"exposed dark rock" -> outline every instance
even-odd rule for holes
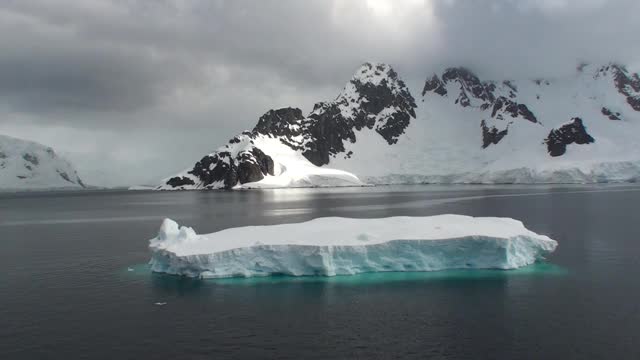
[[[288,107],[269,111],[260,117],[256,126],[254,127],[253,132],[269,136],[295,136],[301,133],[300,123],[304,118],[301,109]]]
[[[455,102],[456,104],[460,104],[463,107],[469,107],[471,104],[471,102],[464,88],[461,88],[460,94],[458,98],[457,98]]]
[[[636,73],[631,74],[624,66],[618,65],[611,65],[610,67],[613,72],[614,79],[614,83],[619,93],[625,96],[628,104],[636,111],[640,111],[640,76]],[[601,71],[609,71],[609,66],[600,70]]]
[[[517,88],[511,81],[507,80],[505,80],[504,82],[503,80],[503,84],[508,87],[515,93],[517,93]]]
[[[438,76],[434,74],[433,77],[425,82],[422,93],[423,97],[427,92],[433,92],[441,96],[443,96],[447,95],[447,91],[445,85],[442,81]]]
[[[450,68],[445,71],[442,76],[442,80],[445,84],[456,80],[460,85],[462,90],[468,91],[473,97],[483,101],[492,103],[495,99],[494,92],[496,88],[494,82],[481,82],[476,75],[466,68],[459,67],[457,68]],[[459,98],[461,105],[465,106],[466,101]],[[465,92],[465,96],[468,100],[468,96]]]
[[[227,178],[228,173],[232,171],[233,158],[231,157],[231,153],[227,151],[221,151],[210,155],[204,156],[200,161],[196,163],[194,167],[189,173],[195,176],[199,179],[203,186],[206,186],[216,182],[225,181]]]
[[[335,101],[317,103],[309,116],[302,121],[302,133],[305,139],[304,147],[296,148],[294,141],[282,142],[296,149],[303,149],[303,154],[309,161],[318,166],[329,164],[330,157],[345,152],[343,141],[356,142],[356,132],[365,128],[374,129],[391,145],[396,143],[399,136],[403,134],[411,119],[416,117],[415,110],[417,106],[413,97],[402,80],[398,79],[397,73],[389,67],[381,64],[375,65],[366,62],[350,82],[355,89],[355,95],[341,95]],[[372,72],[385,77],[376,84],[358,75]],[[389,108],[398,110],[380,117],[382,111]]]
[[[187,177],[173,177],[167,181],[167,184],[175,188],[178,187],[189,185],[195,185],[195,182],[191,179]]]
[[[527,120],[537,124],[537,119],[533,113],[529,110],[527,106],[523,104],[519,104],[502,96],[498,97],[494,103],[492,113],[491,115],[494,119],[498,113],[501,112],[506,113],[510,115],[514,118],[520,116]]]
[[[226,189],[230,189],[234,187],[238,183],[239,179],[238,173],[238,169],[235,164],[231,162],[229,169],[224,175],[223,181],[225,190]]]
[[[552,129],[545,141],[549,154],[554,157],[563,155],[566,151],[566,146],[570,144],[589,144],[595,141],[593,137],[588,134],[581,118],[572,118],[572,122],[566,124],[557,129]]]
[[[303,154],[309,161],[318,166],[328,164],[332,156],[345,152],[343,141],[356,142],[356,132],[365,128],[374,130],[390,144],[395,144],[408,126],[411,118],[415,118],[415,101],[404,83],[388,65],[364,63],[348,85],[354,90],[343,93],[334,101],[317,103],[311,113],[305,119],[300,108],[284,108],[267,112],[260,118],[249,137],[261,135],[279,138],[280,142]],[[394,109],[394,111],[382,113],[388,109]]]
[[[241,182],[239,183],[247,183],[259,181],[264,178],[264,174],[260,170],[260,168],[250,163],[246,162],[241,162],[237,169],[237,173],[238,179],[236,180]],[[234,184],[229,187],[236,186]]]
[[[198,181],[198,186],[206,189],[222,187],[229,189],[237,185],[261,180],[267,175],[274,175],[274,163],[273,159],[258,148],[253,145],[253,142],[246,134],[232,139],[231,143],[239,143],[245,140],[248,145],[247,149],[241,151],[235,156],[229,151],[220,151],[206,156],[196,163],[192,169],[188,173],[196,177]],[[168,180],[166,184],[172,187],[192,186],[196,185],[196,181],[186,176],[177,176]]]
[[[307,120],[306,126],[308,137],[311,141],[307,143],[303,154],[309,161],[318,166],[328,164],[331,156],[345,151],[343,141],[347,140],[354,143],[356,140],[353,123],[343,118],[339,109],[335,104],[327,103],[319,103],[315,105],[314,110]]]
[[[274,175],[274,163],[271,157],[265,154],[259,149],[254,147],[251,151],[244,151],[238,154],[236,159],[238,164],[237,169],[238,180],[241,184],[259,181],[263,179],[266,174]]]
[[[23,159],[28,162],[34,165],[38,165],[39,164],[39,160],[37,156],[29,153],[25,153],[23,156]]]
[[[3,152],[0,151],[0,159],[6,159],[7,157],[7,155]]]
[[[603,115],[607,117],[611,120],[621,120],[620,115],[622,115],[618,112],[614,113],[609,109],[605,107],[602,107],[601,112]]]
[[[397,143],[397,138],[402,134],[409,124],[411,119],[410,115],[404,112],[395,112],[387,121],[387,122],[377,127],[376,130],[388,143],[390,145]]]
[[[74,183],[69,177],[69,176],[66,172],[60,171],[58,171],[58,173],[62,179],[63,179],[68,182],[73,183]]]
[[[504,114],[507,114],[514,118],[521,117],[534,123],[538,122],[536,117],[527,105],[518,103],[514,100],[517,96],[518,89],[511,81],[507,80],[502,82],[508,92],[508,96],[496,96],[496,86],[494,82],[487,81],[483,82],[474,74],[470,70],[463,68],[449,68],[443,73],[441,81],[435,74],[431,79],[426,81],[423,91],[423,95],[430,91],[436,90],[439,86],[453,82],[460,84],[460,92],[455,102],[463,107],[477,106],[482,110],[492,109],[491,117],[500,120],[504,119]],[[472,98],[480,102],[474,105]],[[536,81],[541,85],[543,80]]]
[[[260,149],[256,147],[251,152],[256,160],[260,168],[262,173],[265,174],[274,175],[274,163],[273,159],[269,156],[263,153]]]
[[[508,133],[508,127],[500,131],[494,126],[488,127],[485,120],[482,120],[481,123],[483,143],[482,148],[486,148],[492,144],[497,145]]]

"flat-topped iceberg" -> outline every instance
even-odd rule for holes
[[[324,276],[345,275],[370,272],[409,271],[433,271],[449,269],[514,269],[534,263],[556,249],[558,243],[546,236],[537,234],[525,228],[522,222],[508,218],[479,218],[457,215],[441,215],[426,217],[394,217],[374,219],[361,219],[330,217],[316,219],[302,223],[232,228],[206,235],[198,235],[192,228],[180,226],[170,219],[165,219],[156,238],[150,240],[152,271],[194,277],[212,278],[265,276],[278,274],[297,276],[320,275]]]

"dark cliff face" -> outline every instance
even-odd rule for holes
[[[567,145],[575,143],[576,144],[589,144],[595,142],[595,140],[592,136],[588,134],[581,118],[573,118],[571,122],[564,125],[557,129],[552,129],[545,141],[549,154],[554,157],[560,156],[565,154]]]
[[[609,109],[605,107],[602,107],[601,112],[603,115],[607,117],[611,120],[621,120],[620,116],[621,116],[620,112],[615,112],[615,113]]]
[[[486,121],[482,120],[481,122],[482,136],[483,143],[482,148],[486,148],[492,144],[497,145],[508,133],[508,127],[505,129],[500,131],[496,128],[492,126],[491,127],[487,126]]]
[[[434,74],[432,78],[426,81],[422,91],[423,96],[429,92],[433,92],[441,96],[444,96],[448,94],[447,90],[444,83],[442,81],[438,76]]]
[[[636,73],[630,73],[624,66],[618,65],[609,65],[601,69],[602,72],[611,70],[613,73],[614,83],[619,93],[626,97],[627,103],[636,111],[640,111],[640,76]]]
[[[272,158],[251,144],[251,140],[248,140],[250,144],[246,150],[241,151],[235,156],[229,151],[219,151],[204,157],[194,165],[193,169],[187,173],[193,177],[187,176],[179,176],[169,179],[166,184],[172,187],[180,187],[197,185],[201,188],[217,188],[222,187],[229,189],[237,185],[259,181],[263,179],[266,175],[274,175],[274,163]],[[230,144],[235,144],[249,139],[247,134],[240,137],[236,137],[230,141]],[[197,184],[193,178],[197,179]]]
[[[300,124],[304,117],[301,109],[288,107],[275,110],[270,110],[259,118],[258,122],[252,132],[274,137],[279,136],[295,136],[301,133]]]
[[[466,68],[459,67],[457,68],[450,68],[445,71],[442,76],[442,80],[444,83],[457,82],[460,86],[461,94],[457,101],[462,107],[470,106],[469,95],[486,103],[492,103],[495,99],[494,91],[497,88],[493,82],[481,82],[475,74]]]
[[[460,67],[446,69],[441,76],[434,75],[426,81],[422,91],[423,96],[432,93],[443,97],[450,95],[452,91],[447,90],[447,86],[455,85],[458,90],[454,103],[462,107],[471,107],[479,110],[479,116],[486,116],[499,121],[505,121],[506,127],[501,131],[495,126],[490,126],[486,120],[481,120],[480,124],[482,139],[482,148],[497,144],[508,134],[508,126],[513,123],[510,119],[521,118],[533,123],[538,123],[537,118],[527,105],[517,102],[518,90],[512,81],[505,80],[498,86],[496,82],[490,81],[482,81],[472,72],[468,69]]]
[[[399,136],[403,134],[415,114],[415,100],[402,80],[399,79],[397,74],[389,65],[364,63],[339,96],[334,101],[316,103],[312,112],[303,120],[300,113],[284,116],[268,116],[268,119],[258,123],[270,123],[269,128],[276,129],[281,137],[281,142],[296,150],[300,150],[305,158],[315,165],[320,166],[328,164],[332,157],[345,152],[344,141],[353,143],[357,142],[357,132],[366,128],[374,130],[390,145],[395,144]],[[259,128],[261,134],[264,126],[257,126],[255,130]],[[292,126],[293,121],[300,126]],[[279,129],[295,129],[282,131]],[[281,109],[274,112],[284,111]]]
[[[499,118],[501,114],[505,114],[509,115],[513,118],[521,117],[533,123],[537,123],[537,119],[533,113],[529,109],[526,105],[517,103],[503,96],[499,96],[493,103],[493,107],[491,117],[494,118]]]
[[[330,163],[330,156],[345,152],[343,141],[349,141],[353,143],[356,141],[355,129],[356,129],[354,122],[348,121],[342,117],[341,112],[337,105],[324,103],[316,104],[312,113],[305,121],[305,126],[306,132],[305,136],[306,142],[302,155],[315,165],[320,166]]]
[[[426,81],[422,92],[423,96],[431,92],[441,96],[449,95],[445,84],[456,84],[459,88],[459,93],[455,103],[463,107],[476,107],[483,111],[491,108],[491,117],[503,121],[506,115],[512,118],[520,117],[533,123],[537,123],[537,118],[529,108],[524,104],[518,103],[514,100],[517,96],[518,90],[512,82],[506,80],[502,82],[506,91],[502,91],[502,95],[495,83],[490,81],[482,81],[472,72],[465,68],[457,67],[459,68],[449,68],[444,71],[441,79],[436,75]]]
[[[254,182],[262,180],[267,175],[274,175],[274,163],[273,159],[258,148],[256,147],[248,151],[241,151],[236,158],[238,182],[242,184]]]

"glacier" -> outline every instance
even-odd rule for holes
[[[50,147],[31,141],[12,137],[0,134],[0,191],[20,191],[54,189],[58,190],[69,189],[83,189],[85,186],[73,165]]]
[[[452,269],[514,269],[534,263],[557,248],[556,241],[528,230],[520,221],[509,218],[475,217],[448,214],[428,217],[396,217],[369,219],[326,217],[300,223],[232,228],[205,235],[198,235],[192,228],[181,226],[169,219],[164,220],[156,237],[149,241],[151,271],[198,278],[248,277],[278,275],[301,276],[329,276],[376,272],[433,271]]]

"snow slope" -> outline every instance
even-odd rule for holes
[[[150,240],[152,271],[194,277],[245,277],[283,274],[296,276],[311,275],[348,275],[367,272],[400,271],[432,271],[448,269],[479,268],[513,269],[531,264],[556,249],[557,242],[547,237],[527,230],[520,221],[507,218],[476,218],[458,215],[441,215],[429,217],[398,217],[375,219],[319,218],[304,223],[233,228],[206,235],[197,235],[193,229],[179,226],[173,220],[165,219],[156,238]]]
[[[503,96],[527,107],[536,118],[536,123],[519,116],[515,117],[505,113],[501,119],[491,117],[493,105],[482,110],[483,104],[492,104],[473,96],[463,81],[451,81],[445,85],[448,94],[443,96],[433,92],[426,92],[418,104],[417,117],[399,138],[397,144],[389,146],[365,129],[359,134],[357,142],[347,144],[346,149],[354,154],[349,158],[336,157],[329,165],[350,170],[366,181],[376,183],[405,183],[426,182],[449,183],[575,183],[613,181],[633,181],[640,176],[640,113],[627,103],[626,99],[615,87],[615,74],[611,67],[586,66],[572,77],[548,80],[512,80],[507,85],[503,82],[486,82],[495,86],[495,97]],[[563,156],[551,157],[545,142],[551,131],[569,122],[574,118],[581,118],[587,131],[596,141],[589,144],[568,144]],[[499,131],[507,129],[507,134],[497,143],[483,148],[482,120],[488,126],[494,127]],[[601,112],[604,107],[619,114],[620,120],[611,120]],[[463,91],[471,101],[469,106],[462,106],[458,100]]]
[[[246,183],[275,184],[279,186],[307,186],[317,184],[315,174],[327,167],[346,171],[368,183],[581,183],[635,181],[640,178],[640,90],[640,77],[618,64],[595,65],[581,64],[571,76],[551,79],[513,79],[483,80],[466,68],[450,68],[426,77],[423,89],[409,89],[390,65],[365,62],[333,101],[317,103],[306,117],[296,108],[273,109],[262,116],[253,130],[240,136],[251,140],[231,140],[241,144],[230,157],[235,158],[243,151],[256,152],[261,149],[269,157],[265,160],[260,154],[210,168],[217,176],[201,171],[202,164],[164,181],[161,189],[244,187]],[[286,159],[297,159],[300,171],[292,178],[274,179],[269,162],[285,164]],[[338,184],[343,184],[346,173],[340,173]]]
[[[0,134],[0,190],[12,191],[18,190],[55,189],[78,188],[85,188],[72,165],[67,161],[57,155],[53,149],[37,143],[7,136]]]

